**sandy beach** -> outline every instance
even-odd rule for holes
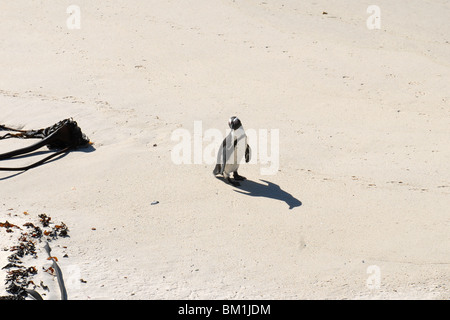
[[[70,233],[49,243],[64,275],[69,299],[450,299],[450,2],[441,0],[397,2],[381,0],[376,3],[331,1],[154,1],[58,1],[19,1],[0,4],[0,124],[24,130],[44,128],[71,117],[94,144],[25,172],[0,172],[0,221],[15,224],[25,232],[25,222],[39,223],[39,215],[45,213],[55,225],[65,223]],[[205,135],[210,132],[227,133],[229,116],[239,116],[252,146],[252,163],[242,163],[238,172],[248,178],[237,188],[212,175],[216,151]],[[24,257],[24,264],[36,267],[35,288],[46,299],[60,299],[56,278],[44,269],[49,267],[42,242],[36,242],[38,258]],[[0,227],[0,269],[6,265],[21,229]],[[190,136],[188,163],[177,163],[175,132],[184,132]],[[24,166],[45,157],[42,153],[0,162],[0,167]],[[0,154],[31,144],[30,140],[0,139]],[[370,19],[376,12],[367,9],[375,4],[380,11],[378,18]],[[1,269],[0,280],[4,282],[8,269]],[[6,287],[0,286],[0,295],[7,295]]]

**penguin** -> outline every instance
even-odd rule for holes
[[[251,155],[251,149],[247,142],[247,137],[241,122],[236,116],[233,116],[227,121],[231,131],[223,141],[221,146],[219,149],[217,157],[217,163],[213,171],[214,175],[222,174],[226,181],[235,186],[240,186],[239,181],[245,180],[246,178],[238,174],[238,170],[241,160],[245,157],[246,164],[250,161]],[[229,177],[233,173],[233,180]]]

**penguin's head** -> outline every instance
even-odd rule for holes
[[[228,124],[231,129],[234,130],[238,129],[242,125],[240,120],[235,116],[233,116],[228,120]]]

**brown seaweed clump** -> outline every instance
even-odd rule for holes
[[[38,215],[40,225],[36,225],[31,222],[23,224],[24,229],[8,222],[0,222],[0,227],[5,228],[7,233],[12,233],[16,230],[20,230],[20,234],[17,240],[18,243],[8,249],[11,253],[8,257],[8,264],[1,269],[7,270],[7,275],[5,280],[6,290],[11,296],[0,297],[0,300],[22,300],[26,298],[30,292],[30,287],[33,291],[38,287],[45,289],[48,287],[43,284],[37,285],[32,281],[32,277],[38,273],[36,266],[31,266],[27,267],[23,265],[23,258],[29,256],[36,258],[38,254],[36,244],[43,241],[51,242],[59,237],[68,237],[69,228],[62,222],[58,225],[51,223],[51,218],[45,214]]]

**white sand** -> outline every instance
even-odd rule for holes
[[[310,4],[297,1],[110,1],[104,4],[77,0],[81,13],[81,29],[69,30],[66,25],[68,1],[17,1],[0,4],[0,123],[35,130],[72,116],[95,144],[95,152],[76,151],[56,161],[18,175],[0,171],[0,221],[21,222],[24,210],[34,217],[43,212],[70,227],[70,238],[61,239],[69,258],[59,260],[64,273],[77,270],[86,283],[73,282],[68,288],[69,299],[450,299],[450,263],[450,87],[450,4],[446,1],[376,2],[381,9],[381,29],[369,30],[366,25],[368,2],[316,1]],[[245,195],[211,175],[213,164],[175,165],[171,158],[171,133],[179,127],[193,131],[194,121],[202,121],[203,129],[215,128],[225,132],[230,115],[238,115],[247,129],[280,129],[280,170],[274,175],[260,175],[261,164],[243,164],[239,172],[250,180],[242,184],[261,197]],[[0,152],[6,152],[29,141],[0,141]],[[30,163],[33,158],[0,162],[0,166]],[[379,286],[371,287],[372,270],[380,270]],[[0,227],[3,248],[11,238]],[[4,266],[7,252],[0,252],[0,265]],[[263,188],[260,178],[276,186]],[[276,184],[286,193],[279,198]],[[302,205],[289,209],[288,202]],[[59,298],[55,292],[45,298]]]

